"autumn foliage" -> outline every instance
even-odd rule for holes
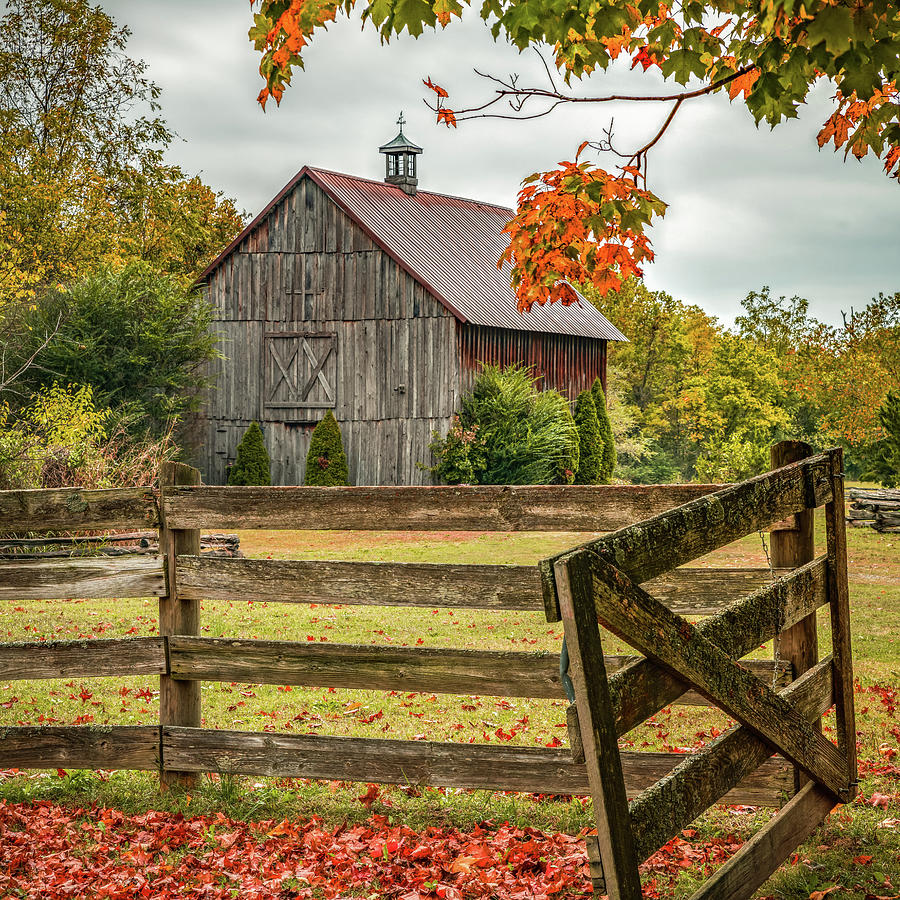
[[[519,309],[526,312],[536,303],[541,304],[558,300],[565,304],[577,302],[579,297],[571,285],[588,282],[603,296],[619,287],[626,278],[642,275],[641,263],[654,259],[649,240],[643,231],[655,215],[664,215],[665,204],[648,191],[638,186],[639,172],[629,166],[620,177],[578,159],[574,162],[561,162],[555,171],[529,176],[519,194],[517,214],[504,230],[510,237],[510,244],[499,263],[511,262],[514,266],[512,279]]]
[[[819,147],[830,144],[861,159],[871,152],[882,159],[886,174],[900,179],[900,99],[896,86],[900,77],[900,11],[891,0],[808,0],[804,2],[696,0],[670,5],[659,0],[619,0],[571,7],[565,16],[551,0],[484,0],[475,6],[496,37],[503,36],[519,49],[548,47],[565,84],[604,71],[615,59],[631,59],[631,69],[656,72],[682,86],[655,94],[603,95],[577,100],[670,103],[657,132],[645,145],[622,152],[609,139],[594,146],[624,158],[619,174],[564,161],[556,170],[531,177],[520,195],[520,208],[509,229],[513,246],[509,250],[520,307],[557,300],[570,303],[574,296],[566,282],[590,282],[603,294],[653,257],[643,230],[664,207],[646,188],[646,156],[663,135],[683,103],[721,90],[744,105],[756,122],[774,126],[797,116],[811,89],[823,80],[835,85],[835,109],[818,135]],[[266,83],[259,100],[280,99],[314,31],[343,12],[348,15],[359,5],[364,22],[375,27],[384,41],[405,31],[416,37],[426,28],[446,27],[467,5],[456,0],[410,3],[405,0],[262,0],[249,34],[261,56],[260,71]],[[469,107],[450,105],[447,91],[427,78],[438,122],[453,127],[471,115],[490,115],[495,102],[520,110],[527,99],[529,117],[575,99],[552,80],[532,87],[496,78],[494,99]]]
[[[102,897],[114,899],[183,897],[219,900],[266,898],[336,898],[360,895],[390,897],[406,900],[481,898],[496,900],[548,900],[557,896],[585,895],[590,891],[583,837],[487,823],[465,832],[451,827],[430,827],[420,832],[376,814],[363,824],[329,826],[315,816],[303,821],[238,822],[221,814],[191,817],[159,811],[133,815],[102,807],[84,809],[59,806],[46,801],[29,804],[13,804],[0,800],[0,889],[4,896],[40,897],[44,900],[77,897]],[[705,868],[723,862],[739,848],[740,841],[731,836],[700,841],[695,830],[687,829],[646,862],[645,898],[655,898],[687,867]]]

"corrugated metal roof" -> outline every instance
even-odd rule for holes
[[[345,211],[446,304],[461,319],[475,324],[519,330],[567,334],[621,341],[627,339],[587,299],[568,306],[557,303],[534,306],[528,314],[518,312],[508,264],[498,270],[497,262],[510,241],[502,230],[514,214],[511,209],[423,190],[411,196],[389,184],[310,167],[309,175],[343,207]]]
[[[273,207],[305,176],[312,178],[365,231],[405,269],[442,302],[459,320],[480,325],[526,331],[582,336],[622,342],[628,339],[585,298],[568,306],[557,303],[534,306],[529,313],[518,312],[508,264],[498,270],[497,263],[509,242],[502,229],[514,214],[512,210],[481,202],[422,190],[411,196],[394,185],[312,167],[304,167],[199,277],[202,282],[262,221]]]

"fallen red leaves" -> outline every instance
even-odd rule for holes
[[[112,809],[67,809],[47,802],[16,806],[0,802],[0,895],[47,899],[81,897],[163,900],[174,897],[220,899],[336,897],[364,889],[399,900],[478,897],[538,900],[558,895],[577,896],[590,892],[583,841],[571,836],[486,824],[467,833],[441,827],[418,832],[404,826],[390,826],[384,816],[373,816],[365,825],[326,827],[320,820],[248,823],[231,820],[220,814],[190,818],[158,811],[131,817]]]
[[[494,898],[501,900],[545,900],[588,896],[591,892],[583,838],[484,822],[470,831],[432,827],[419,832],[375,814],[363,825],[328,827],[320,820],[245,823],[219,815],[193,817],[154,811],[132,817],[108,808],[66,808],[46,802],[12,805],[3,800],[0,804],[0,895],[45,900],[64,898],[95,898],[167,900],[176,896],[209,900],[250,900],[354,896],[362,892],[399,900]],[[659,878],[668,883],[682,868],[706,869],[712,863],[724,862],[740,845],[733,837],[700,844],[676,837],[642,867],[652,876],[644,896],[659,897]]]

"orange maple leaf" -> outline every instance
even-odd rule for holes
[[[759,70],[754,68],[731,81],[727,86],[730,99],[734,100],[741,92],[745,98],[749,95],[754,85],[760,76]]]
[[[457,127],[457,121],[453,111],[445,108],[437,109],[437,123],[443,123],[449,127],[451,126],[455,128]]]
[[[423,79],[423,84],[435,92],[439,98],[448,98],[448,92],[440,86],[432,82],[431,78]]]

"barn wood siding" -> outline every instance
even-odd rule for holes
[[[606,341],[576,336],[513,331],[509,330],[459,323],[457,329],[458,354],[463,371],[462,386],[465,391],[471,388],[481,362],[488,362],[505,366],[520,363],[534,367],[536,373],[543,377],[542,387],[555,388],[572,400],[583,390],[592,386],[596,378],[600,377],[606,390]]]
[[[425,467],[431,464],[430,445],[433,431],[444,432],[458,401],[460,376],[456,342],[456,321],[450,312],[377,246],[311,181],[304,178],[209,276],[207,294],[214,307],[224,357],[216,366],[216,386],[209,397],[199,423],[205,438],[198,461],[207,483],[223,483],[242,434],[253,420],[261,424],[272,463],[273,484],[302,483],[311,430],[324,409],[267,409],[265,402],[265,334],[277,332],[334,332],[337,341],[334,374],[336,389],[334,412],[342,432],[353,484],[424,484],[433,480]]]

